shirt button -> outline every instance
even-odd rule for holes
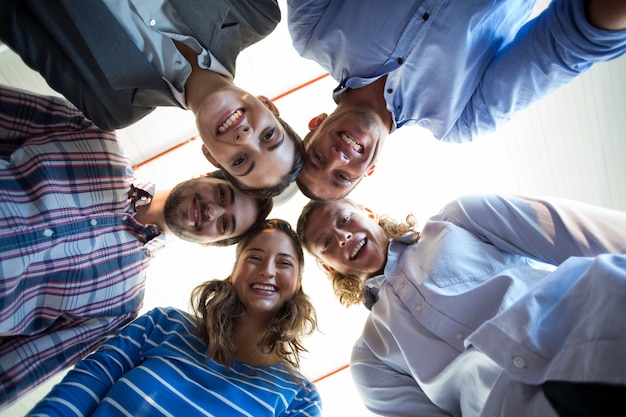
[[[179,60],[176,60],[175,63],[176,66],[181,66],[182,64],[183,63]]]
[[[147,199],[147,197],[145,196],[141,196],[140,199],[142,201],[146,201]]]
[[[92,226],[96,226],[97,224],[98,223],[96,219],[92,219],[90,222],[90,223]]]
[[[42,232],[45,237],[49,237],[53,235],[54,233],[54,231],[50,229],[46,229]]]
[[[464,334],[462,332],[458,332],[455,336],[455,339],[458,340],[462,340],[464,338]]]
[[[153,27],[157,24],[156,23],[155,19],[151,19],[149,23],[151,27]]]
[[[428,20],[430,16],[429,12],[425,12],[422,17],[423,21],[427,21]]]
[[[393,89],[389,88],[388,90],[387,88],[387,93],[390,93],[390,95],[393,91]]]
[[[415,309],[416,309],[417,312],[421,312],[423,308],[424,307],[420,304],[418,305],[417,305]]]
[[[521,357],[517,356],[513,358],[513,365],[517,368],[525,368],[526,364],[525,360]]]
[[[127,221],[128,217],[129,216],[125,215],[123,217],[122,215],[122,220],[123,222]]]
[[[403,59],[402,57],[398,57],[397,60],[396,60],[398,64],[402,64],[403,63]]]

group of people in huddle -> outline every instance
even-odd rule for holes
[[[626,3],[622,0],[553,0],[532,19],[536,1],[286,0],[286,11],[274,0],[118,0],[68,1],[7,0],[0,3],[0,39],[65,98],[46,97],[0,85],[0,407],[11,404],[59,370],[74,367],[30,412],[31,416],[197,415],[322,416],[322,400],[314,384],[298,370],[306,336],[318,330],[315,308],[302,288],[304,249],[317,260],[340,304],[365,306],[370,312],[350,357],[350,373],[368,411],[380,416],[622,416],[626,410],[626,326],[619,313],[626,301],[626,213],[567,200],[503,195],[467,195],[450,202],[420,228],[410,214],[403,222],[372,211],[346,197],[363,178],[373,174],[387,136],[406,125],[419,124],[443,142],[464,143],[495,129],[520,111],[563,86],[599,62],[615,59],[626,53]],[[293,45],[301,56],[318,62],[339,84],[332,93],[337,108],[312,118],[302,139],[269,99],[242,90],[234,83],[236,58],[242,50],[270,35],[282,17],[286,13]],[[136,179],[113,131],[142,119],[158,106],[174,106],[193,111],[204,155],[215,171],[165,190]],[[191,311],[159,307],[139,316],[151,253],[164,244],[167,234],[205,246],[236,245],[234,266],[227,278],[207,280],[192,291]],[[295,225],[271,216],[274,198],[294,182],[309,201]]]

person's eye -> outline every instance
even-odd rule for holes
[[[349,221],[350,217],[349,215],[344,215],[340,218],[339,223],[339,224],[343,226],[344,225]]]
[[[248,255],[246,259],[253,261],[261,261],[261,257],[258,255]]]
[[[230,164],[235,167],[236,167],[244,163],[246,159],[246,155],[244,154],[239,156]]]
[[[347,176],[344,174],[340,172],[338,172],[337,171],[336,176],[340,181],[347,183],[351,183],[351,179]]]
[[[227,222],[226,218],[222,218],[221,227],[221,233],[225,235],[228,229],[228,220]]]
[[[223,187],[219,187],[219,193],[220,203],[223,207],[225,198],[225,193]]]
[[[261,137],[261,142],[266,142],[271,140],[275,135],[276,130],[275,128],[271,128],[271,129],[266,130],[262,136]]]
[[[287,260],[281,260],[280,262],[279,260],[279,265],[286,266],[284,267],[289,267],[293,266],[293,263],[291,261]]]
[[[313,157],[317,162],[322,163],[323,161],[323,160],[322,156],[318,153],[314,151],[313,153]]]
[[[326,238],[322,240],[320,247],[321,247],[322,253],[326,251],[330,245],[331,243],[331,239],[330,237],[326,237]]]

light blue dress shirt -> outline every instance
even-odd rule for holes
[[[353,350],[351,372],[366,406],[377,415],[394,416],[540,416],[555,416],[539,385],[547,380],[588,381],[626,384],[626,322],[622,320],[626,297],[626,214],[564,200],[545,200],[496,196],[471,196],[454,201],[426,223],[416,244],[409,236],[391,242],[384,274],[367,280],[371,313]]]
[[[586,21],[581,0],[556,0],[541,15],[524,26],[535,4],[535,0],[457,1],[355,0],[333,1],[307,0],[288,0],[289,28],[295,49],[304,57],[316,61],[340,83],[335,92],[335,100],[339,101],[346,88],[361,88],[386,74],[385,99],[397,127],[413,124],[429,129],[437,139],[449,142],[469,141],[496,128],[500,123],[509,119],[517,112],[569,82],[596,62],[612,59],[626,52],[626,31],[611,32],[595,29]]]

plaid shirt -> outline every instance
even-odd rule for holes
[[[99,129],[64,100],[0,88],[0,406],[13,401],[27,390],[42,382],[53,373],[66,367],[90,352],[119,328],[133,319],[142,305],[145,275],[150,255],[146,243],[161,233],[154,225],[140,225],[133,217],[136,205],[149,202],[152,195],[132,186],[133,174],[114,134]]]

